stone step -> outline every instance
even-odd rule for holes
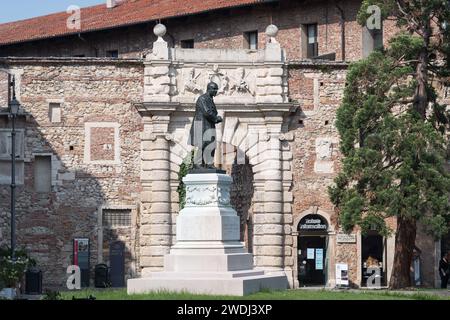
[[[261,275],[257,276],[232,278],[233,279],[215,278],[200,279],[198,278],[160,278],[156,279],[152,278],[132,279],[128,280],[127,290],[129,294],[136,294],[162,291],[179,292],[189,292],[195,294],[225,295],[242,296],[257,292],[264,289],[275,290],[284,290],[288,288],[288,282],[286,275]]]
[[[166,255],[164,258],[164,271],[179,272],[221,272],[245,270],[249,270],[253,269],[253,255],[249,253],[236,253],[231,254],[220,254],[198,255],[186,254]]]
[[[219,272],[156,272],[151,274],[149,278],[154,279],[186,279],[190,278],[201,279],[228,279],[246,277],[255,277],[265,275],[264,271],[260,270],[243,270],[241,271]]]

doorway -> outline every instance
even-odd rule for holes
[[[298,241],[298,278],[300,286],[325,286],[326,282],[326,272],[327,236],[325,235],[300,235]]]
[[[369,231],[369,233],[361,237],[361,254],[362,280],[361,287],[374,286],[386,286],[386,260],[385,241],[384,237],[379,234],[375,231]]]

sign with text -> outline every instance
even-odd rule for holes
[[[336,285],[339,286],[349,286],[348,268],[348,264],[337,263],[336,266]]]
[[[356,243],[356,234],[351,234],[339,233],[338,235],[337,233],[336,239],[337,243]]]
[[[316,249],[316,253],[315,268],[317,270],[323,270],[323,254],[324,250],[322,249]]]
[[[316,214],[312,214],[306,216],[302,218],[299,224],[299,231],[325,231],[328,229],[328,225],[326,221],[322,216]]]
[[[314,248],[307,248],[307,259],[314,259]]]
[[[82,287],[89,287],[89,283],[90,277],[89,278],[90,262],[90,257],[89,238],[75,238],[73,241],[73,264],[79,267],[81,271],[81,283]]]

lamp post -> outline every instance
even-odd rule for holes
[[[16,258],[15,253],[16,240],[15,227],[15,199],[16,183],[15,179],[16,175],[15,170],[16,150],[16,139],[15,122],[19,111],[20,105],[16,98],[15,93],[15,85],[13,80],[11,84],[12,88],[13,95],[12,99],[9,104],[9,116],[12,120],[11,143],[11,257],[14,262]]]

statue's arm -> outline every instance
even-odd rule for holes
[[[204,100],[202,99],[200,102],[201,109],[203,114],[208,120],[209,121],[214,123],[218,123],[220,119],[218,117],[217,112],[215,112],[213,106],[208,105],[208,103]]]

